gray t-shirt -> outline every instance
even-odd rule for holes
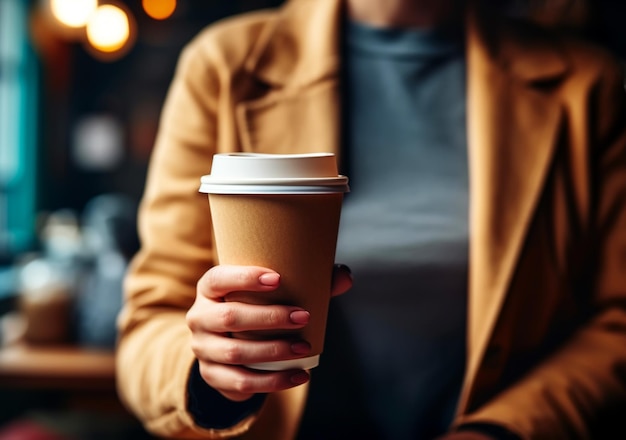
[[[346,196],[342,215],[336,261],[350,265],[354,275],[354,287],[349,293],[333,301],[325,352],[318,371],[313,371],[310,413],[319,412],[317,426],[326,424],[328,439],[344,424],[363,422],[371,439],[425,439],[445,431],[453,415],[465,366],[466,308],[468,252],[468,173],[466,131],[465,63],[462,37],[429,30],[381,29],[355,23],[346,23],[343,68],[345,153],[352,192]],[[344,413],[333,423],[333,411]]]

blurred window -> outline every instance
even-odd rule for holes
[[[0,0],[0,257],[5,258],[30,246],[34,237],[35,197],[35,148],[37,128],[36,113],[37,91],[37,71],[34,53],[29,41],[28,30],[28,2],[23,0]]]

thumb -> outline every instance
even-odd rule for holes
[[[341,264],[336,264],[334,267],[332,284],[331,291],[331,296],[337,296],[342,294],[348,291],[352,287],[353,283],[353,279],[352,274],[350,269],[347,265]]]

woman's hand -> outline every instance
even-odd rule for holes
[[[254,305],[237,302],[226,302],[223,298],[231,292],[242,291],[263,293],[275,290],[280,284],[280,275],[269,269],[253,266],[231,266],[221,265],[209,269],[198,282],[196,300],[187,314],[187,323],[192,332],[192,349],[199,361],[200,373],[207,384],[231,400],[242,401],[257,393],[270,393],[303,384],[309,380],[309,374],[303,370],[294,370],[265,372],[248,369],[242,365],[298,358],[310,352],[310,344],[301,340],[280,340],[257,341],[232,338],[229,334],[251,330],[283,330],[303,328],[309,322],[309,312],[298,307],[278,305]],[[346,266],[336,266],[332,291],[333,296],[343,293],[351,287],[352,281],[350,273]]]

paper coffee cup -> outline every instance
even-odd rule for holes
[[[312,368],[317,366],[323,349],[337,238],[343,194],[349,190],[347,177],[338,175],[335,156],[327,153],[286,155],[233,153],[214,155],[210,176],[202,176],[200,191],[208,194],[217,256],[220,264],[255,265],[273,269],[281,275],[280,287],[272,292],[235,292],[228,295],[225,300],[259,304],[278,304],[299,306],[311,313],[310,323],[303,329],[274,332],[254,331],[238,333],[237,337],[255,339],[302,338],[312,345],[312,355],[298,359],[247,365],[252,368],[267,370],[280,370],[292,368]]]

